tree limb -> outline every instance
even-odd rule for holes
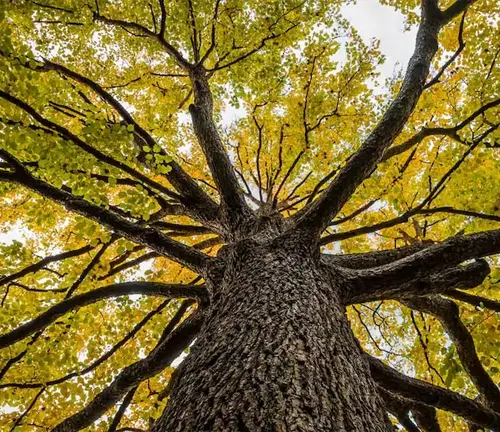
[[[213,17],[212,18],[212,23],[210,43],[209,47],[200,60],[198,64],[203,65],[206,60],[210,55],[215,48],[216,46],[216,22],[218,17],[221,0],[216,0]]]
[[[149,252],[147,253],[116,266],[110,269],[106,274],[99,277],[98,280],[104,280],[116,274],[140,264],[151,259],[157,258],[161,255],[156,252]]]
[[[19,271],[7,276],[0,277],[0,286],[5,285],[15,280],[25,276],[31,273],[34,273],[46,267],[49,263],[60,261],[82,255],[94,249],[94,247],[90,245],[87,245],[80,248],[51,256],[46,257],[39,261]]]
[[[372,376],[376,383],[386,390],[399,395],[407,399],[453,413],[483,427],[491,429],[496,432],[500,431],[500,413],[494,411],[484,406],[477,402],[452,391],[437,386],[417,379],[411,378],[386,365],[376,358],[366,355],[369,363]]]
[[[94,20],[109,25],[120,27],[120,28],[138,31],[144,36],[158,40],[167,53],[168,53],[181,68],[187,70],[192,66],[173,45],[166,41],[164,35],[165,29],[166,12],[164,6],[162,9],[160,32],[157,34],[150,30],[148,28],[134,22],[130,22],[122,20],[108,18],[100,14],[99,11],[94,11]]]
[[[71,286],[67,291],[65,298],[69,298],[74,292],[81,284],[92,270],[99,262],[101,258],[108,248],[117,238],[116,236],[112,236],[112,237],[107,243],[103,244],[100,250],[96,254],[85,268],[77,279]]]
[[[141,382],[159,373],[181,354],[196,336],[200,329],[203,322],[203,316],[198,312],[184,321],[166,340],[155,348],[147,357],[132,364],[122,370],[109,386],[102,391],[84,408],[55,427],[51,432],[75,432],[90,425],[121,399],[121,397]]]
[[[420,430],[411,419],[409,415],[410,413],[410,408],[409,403],[402,398],[390,392],[386,391],[382,388],[379,388],[379,393],[382,397],[385,404],[386,410],[392,414],[397,418],[399,423],[409,432],[421,432]]]
[[[21,423],[22,421],[29,413],[33,408],[38,400],[46,390],[45,388],[41,388],[37,393],[30,403],[28,407],[26,409],[17,419],[10,430],[10,432],[14,432]]]
[[[152,318],[158,314],[167,306],[171,299],[168,299],[163,302],[155,309],[150,312],[139,322],[138,322],[128,334],[120,340],[110,349],[83,369],[79,371],[73,372],[58,378],[44,382],[18,383],[13,382],[9,383],[0,384],[0,388],[19,388],[23,389],[44,387],[56,385],[78,376],[82,376],[92,371],[102,364],[113,355],[139,332]],[[35,336],[41,334],[40,330]],[[34,341],[32,340],[28,345],[32,344]],[[0,373],[0,378],[3,376]]]
[[[67,129],[45,118],[29,105],[16,97],[0,90],[0,97],[10,102],[20,108],[27,113],[37,121],[49,129],[52,130],[65,139],[70,141],[86,152],[90,154],[99,160],[117,168],[146,184],[170,196],[177,198],[178,196],[164,186],[144,175],[122,162],[118,161],[86,143]]]
[[[457,16],[464,12],[467,8],[474,4],[478,0],[457,0],[444,11],[443,10],[442,15],[443,23],[446,24]]]
[[[435,408],[424,404],[417,403],[413,401],[411,410],[417,424],[424,432],[441,432],[441,430],[437,417]]]
[[[408,221],[410,217],[419,214],[429,214],[443,212],[447,212],[469,216],[479,217],[484,219],[500,221],[500,217],[493,215],[489,215],[477,212],[473,212],[464,210],[453,209],[449,207],[444,207],[432,209],[424,208],[431,203],[442,191],[446,183],[454,172],[462,165],[466,159],[485,137],[497,129],[498,125],[493,125],[477,138],[472,141],[467,149],[462,155],[441,178],[428,194],[426,198],[422,200],[420,204],[397,217],[371,226],[359,228],[351,231],[328,235],[320,239],[320,246],[336,240],[340,240],[394,226]]]
[[[192,119],[193,127],[199,143],[204,153],[218,191],[221,195],[223,215],[232,231],[237,231],[244,220],[252,219],[253,213],[245,200],[239,185],[231,162],[221,140],[213,119],[213,100],[206,72],[203,67],[198,67],[191,72],[191,79],[194,91],[194,103],[189,107]]]
[[[262,38],[257,46],[256,46],[240,56],[224,64],[220,64],[220,60],[215,64],[213,68],[207,70],[212,73],[216,71],[228,68],[240,62],[245,60],[265,47],[267,42],[278,38],[286,34],[295,28],[300,24],[296,23],[291,23],[291,25],[283,31],[279,33],[273,33]],[[297,8],[295,7],[288,12],[283,15],[283,16]],[[275,25],[277,22],[276,20],[271,26]],[[300,6],[305,2],[302,2],[298,5]]]
[[[322,262],[328,265],[334,265],[352,269],[365,269],[384,265],[411,255],[430,246],[430,243],[424,242],[417,242],[408,246],[393,249],[362,253],[336,255],[330,254],[322,254],[321,256]]]
[[[441,213],[445,213],[476,217],[482,219],[500,222],[500,216],[492,215],[479,212],[457,209],[449,206],[445,206],[433,208],[422,208],[428,200],[425,200],[416,207],[407,211],[401,215],[391,219],[377,223],[377,224],[362,227],[347,231],[331,234],[324,236],[320,239],[320,245],[325,245],[337,241],[345,240],[354,237],[364,234],[372,233],[384,229],[393,227],[402,223],[408,222],[412,216],[419,215],[424,215]]]
[[[446,70],[455,60],[458,57],[465,47],[465,43],[463,39],[463,33],[465,21],[466,13],[466,9],[462,16],[459,29],[458,39],[459,45],[457,49],[453,55],[449,58],[432,79],[431,78],[424,88],[427,89],[436,84],[440,82],[440,79]]]
[[[485,403],[493,410],[500,412],[500,390],[485,370],[482,365],[477,354],[472,336],[460,319],[458,306],[453,301],[437,296],[426,296],[415,298],[404,298],[399,301],[412,309],[433,315],[438,319],[456,347],[459,358],[464,368],[471,379],[482,396]]]
[[[210,234],[214,232],[210,228],[203,226],[187,225],[183,224],[173,223],[162,221],[157,221],[159,222],[154,222],[150,224],[150,226],[164,230],[172,230],[176,232],[181,232],[189,234]]]
[[[421,142],[426,138],[432,136],[447,136],[464,145],[464,141],[460,139],[458,132],[460,131],[468,125],[474,120],[485,113],[487,110],[500,105],[500,98],[497,98],[481,107],[457,125],[452,127],[438,127],[430,128],[424,127],[417,133],[401,144],[388,148],[382,159],[382,163],[393,157],[405,152]]]
[[[165,175],[169,181],[182,196],[180,197],[158,183],[154,182],[166,194],[180,199],[184,206],[191,210],[196,219],[202,221],[215,219],[218,211],[217,205],[175,161],[170,161],[169,165],[171,169]],[[38,71],[56,71],[73,80],[89,88],[98,95],[109,105],[118,112],[127,125],[129,124],[134,126],[134,134],[140,138],[142,144],[139,146],[142,152],[143,144],[147,144],[153,149],[157,144],[153,137],[137,123],[130,113],[125,108],[121,103],[101,86],[94,81],[62,65],[44,59],[42,65],[35,68]],[[167,156],[166,152],[161,148],[160,155]],[[149,182],[153,181],[144,176]]]
[[[0,157],[9,162],[15,169],[14,173],[2,174],[1,178],[24,186],[33,191],[62,205],[69,210],[75,212],[95,221],[100,224],[109,228],[121,236],[150,248],[161,255],[172,259],[198,272],[202,270],[208,257],[195,249],[184,245],[169,238],[156,229],[148,228],[132,223],[111,211],[106,210],[83,199],[78,198],[43,181],[36,178],[14,157],[10,153],[0,149]]]
[[[325,229],[333,218],[352,195],[360,184],[367,178],[382,159],[385,151],[391,145],[402,130],[413,111],[423,91],[430,67],[431,62],[438,49],[438,34],[445,22],[436,0],[422,0],[422,7],[421,22],[418,30],[415,50],[409,62],[406,74],[399,92],[376,127],[370,134],[360,148],[349,160],[319,199],[307,206],[294,216],[295,226],[316,237]]]
[[[108,430],[108,432],[115,432],[126,410],[130,404],[138,387],[139,386],[135,386],[126,394],[119,408],[116,413]]]
[[[435,408],[433,407],[404,398],[394,393],[390,392],[379,386],[378,390],[384,401],[388,410],[395,415],[403,426],[404,426],[398,414],[402,415],[406,417],[410,411],[420,431],[427,432],[442,432],[438,422]],[[408,422],[405,428],[409,431],[408,426],[415,427]]]
[[[500,253],[500,229],[461,236],[456,236],[440,243],[428,247],[407,257],[391,263],[370,269],[358,270],[355,277],[357,282],[368,286],[380,287],[385,283],[388,288],[419,280],[442,270],[456,266],[465,261],[495,254]],[[466,272],[474,267],[468,266],[459,271]],[[477,263],[478,269],[485,268],[485,264]]]
[[[500,302],[498,301],[475,295],[456,290],[452,290],[445,293],[444,295],[469,304],[477,308],[478,307],[489,309],[500,313]]]
[[[38,339],[41,336],[42,332],[41,330],[33,335],[30,341],[26,344],[26,348],[15,356],[11,358],[8,360],[0,371],[0,381],[3,377],[13,365],[20,361],[28,352],[29,347],[33,345]]]
[[[357,274],[354,273],[353,277],[355,281],[349,293],[347,293],[348,303],[359,303],[380,300],[384,300],[396,298],[402,296],[423,296],[436,293],[445,293],[450,290],[458,288],[469,289],[476,287],[482,283],[490,271],[489,265],[486,261],[481,259],[465,266],[451,267],[439,273],[432,274],[426,277],[418,278],[409,282],[400,284],[397,280],[386,279],[381,283],[377,280],[370,278],[364,279],[369,270],[362,270],[365,276],[359,279]]]
[[[126,283],[114,284],[99,288],[73,297],[65,300],[48,309],[48,310],[32,320],[11,331],[0,336],[0,349],[9,346],[38,331],[46,327],[63,315],[71,311],[107,298],[136,294],[147,295],[162,296],[172,298],[193,298],[203,303],[208,302],[207,293],[204,287],[195,285],[185,285],[167,284],[156,282],[128,282]]]

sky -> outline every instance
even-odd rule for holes
[[[402,14],[391,7],[382,5],[376,0],[358,0],[356,4],[343,7],[342,12],[345,16],[358,31],[366,43],[373,38],[379,39],[381,51],[386,55],[386,62],[378,68],[384,78],[392,76],[394,68],[397,64],[405,68],[411,54],[412,54],[416,36],[416,28],[414,27],[409,32],[404,32],[404,20]]]

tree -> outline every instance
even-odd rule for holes
[[[499,141],[499,4],[494,0],[385,0],[405,14],[409,26],[418,27],[414,52],[406,68],[381,86],[376,66],[385,61],[376,42],[367,45],[342,15],[342,1],[130,0],[13,0],[0,4],[0,185],[3,231],[17,231],[17,239],[2,244],[0,371],[2,398],[2,430],[90,430],[217,431],[381,431],[500,430],[499,330],[498,255],[500,250]],[[228,123],[224,117],[237,110],[239,117]]]

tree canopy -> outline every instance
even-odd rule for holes
[[[419,28],[415,51],[409,65],[383,81],[378,66],[386,61],[376,39],[367,44],[341,11],[347,1],[181,0],[13,0],[0,2],[0,229],[11,237],[0,244],[0,429],[5,430],[50,430],[87,406],[107,389],[116,396],[88,426],[90,430],[147,430],[164,410],[180,353],[187,354],[201,324],[198,313],[211,300],[202,268],[227,245],[238,241],[279,213],[292,228],[320,237],[322,259],[344,265],[370,288],[350,297],[347,313],[354,332],[378,373],[394,423],[412,432],[416,422],[422,430],[464,431],[479,418],[500,419],[500,323],[499,223],[500,219],[500,3],[496,0],[382,0],[404,14],[408,27]],[[409,260],[390,269],[397,286],[378,291],[376,270],[394,260],[425,249],[436,251],[417,262],[433,273],[425,274]],[[406,383],[409,392],[398,399],[389,392],[395,382]],[[144,369],[141,381],[128,385],[127,372]],[[413,298],[400,295],[413,290],[427,294]],[[375,358],[394,368],[389,372]]]

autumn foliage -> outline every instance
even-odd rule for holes
[[[206,267],[221,249],[253,234],[279,213],[293,228],[318,241],[324,258],[355,273],[370,288],[351,296],[346,310],[354,333],[365,352],[406,375],[447,391],[437,404],[391,390],[383,394],[393,423],[412,431],[462,431],[491,427],[500,417],[500,323],[499,223],[500,219],[500,3],[496,0],[423,0],[422,20],[418,0],[383,0],[403,13],[410,28],[423,27],[416,50],[437,41],[424,35],[436,5],[440,8],[437,52],[427,52],[383,81],[378,66],[385,61],[377,40],[367,44],[342,13],[344,1],[140,0],[9,0],[0,3],[0,227],[3,237],[0,248],[0,430],[50,430],[87,406],[124,371],[157,350],[165,349],[162,365],[119,393],[87,430],[148,430],[169,402],[170,383],[181,352],[185,356],[202,323],[196,314],[210,303]],[[377,291],[377,278],[368,272],[407,255],[443,247],[410,279],[394,273],[403,282],[389,291]],[[419,85],[410,82],[428,58],[430,71]],[[388,250],[385,259],[375,253]],[[484,414],[485,424],[474,422]]]

